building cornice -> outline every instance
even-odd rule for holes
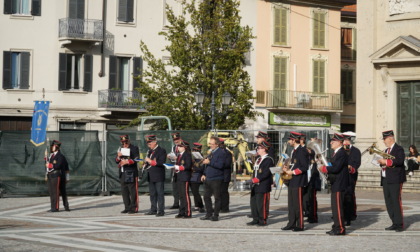
[[[340,10],[345,6],[351,5],[352,4],[356,4],[356,0],[263,0],[263,1],[275,3],[283,3],[288,4],[305,6],[314,7],[318,7],[332,9],[340,9]]]

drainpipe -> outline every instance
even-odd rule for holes
[[[98,74],[99,77],[101,77],[105,76],[105,60],[104,51],[105,47],[104,45],[106,37],[106,13],[107,7],[106,9],[107,4],[107,0],[103,0],[102,16],[103,26],[103,40],[101,44],[101,66],[100,71]]]

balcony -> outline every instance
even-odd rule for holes
[[[143,107],[133,100],[137,100],[138,101],[142,99],[138,91],[116,90],[98,90],[98,108],[104,108],[108,110],[134,110],[138,111],[139,109],[143,109]]]
[[[69,41],[65,44],[71,43],[73,41],[82,41],[95,42],[99,42],[103,41],[103,20],[82,19],[78,19],[64,18],[59,20],[59,41]]]
[[[266,109],[284,109],[309,111],[315,111],[342,112],[343,108],[343,98],[341,94],[321,93],[306,92],[302,92],[286,90],[270,90],[266,92]]]

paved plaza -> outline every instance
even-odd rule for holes
[[[330,194],[319,193],[319,223],[313,224],[305,223],[305,232],[283,231],[279,229],[287,224],[287,191],[283,190],[280,200],[275,200],[271,197],[269,225],[264,227],[246,226],[250,219],[245,216],[250,212],[248,192],[231,192],[231,212],[220,215],[220,220],[216,222],[199,220],[205,214],[194,212],[192,219],[174,219],[178,211],[166,209],[165,217],[159,217],[144,215],[150,205],[149,196],[145,194],[140,195],[140,211],[136,214],[119,214],[123,208],[122,199],[120,195],[106,196],[73,196],[69,198],[71,212],[61,211],[57,213],[46,212],[49,208],[49,197],[6,197],[0,199],[0,251],[207,251],[285,251],[289,250],[298,251],[419,251],[420,247],[420,194],[410,193],[403,193],[404,220],[406,228],[404,232],[385,231],[384,228],[391,225],[385,209],[382,192],[372,191],[357,191],[358,201],[358,218],[347,229],[348,235],[340,237],[332,237],[324,233],[331,229]],[[173,198],[168,194],[165,199],[167,206],[172,206]]]

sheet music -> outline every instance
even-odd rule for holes
[[[130,148],[121,148],[121,150],[120,150],[122,154],[122,156],[125,156],[130,157]]]
[[[258,153],[254,150],[250,150],[252,151],[248,151],[244,154],[246,154],[246,156],[250,157],[258,155],[256,154]]]
[[[174,152],[170,152],[168,155],[168,158],[173,162],[175,162],[177,157],[175,153]]]
[[[378,167],[379,167],[381,166],[378,161],[378,160],[382,159],[382,156],[379,155],[375,153],[373,156],[373,158],[371,162],[372,164]]]
[[[192,152],[193,158],[196,159],[202,160],[203,158],[203,157],[200,152]]]
[[[282,172],[282,168],[280,167],[271,167],[269,168],[272,174],[281,173]]]

